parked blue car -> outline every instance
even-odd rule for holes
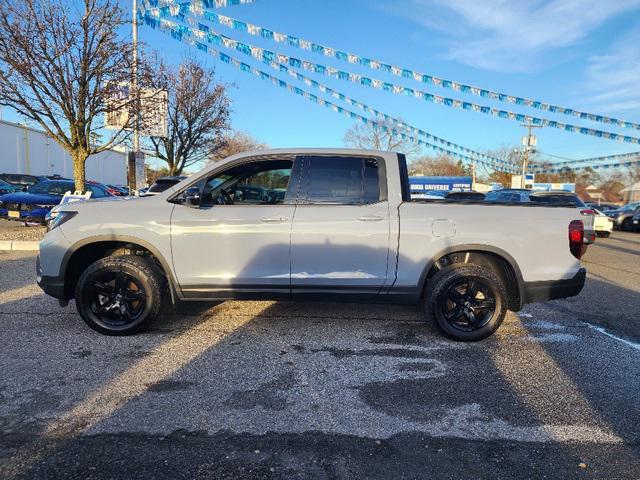
[[[18,186],[13,185],[4,181],[4,180],[0,179],[0,195],[4,195],[8,193],[19,192],[17,191],[22,191],[22,188]]]
[[[46,223],[45,218],[47,214],[54,206],[59,204],[62,198],[66,192],[75,190],[74,182],[65,180],[46,180],[30,187],[28,191],[11,193],[0,196],[0,218],[6,218],[13,220],[29,223]],[[108,191],[106,187],[101,184],[94,182],[87,182],[87,189],[91,191],[91,198],[101,198],[113,196]]]

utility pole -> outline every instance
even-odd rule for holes
[[[542,125],[536,125],[529,123],[527,124],[521,124],[521,126],[527,128],[527,136],[522,138],[522,144],[524,149],[522,157],[522,172],[521,187],[525,189],[525,178],[528,165],[529,161],[529,152],[535,152],[535,148],[537,144],[537,137],[532,134],[532,128],[542,128]]]
[[[472,183],[471,190],[474,191],[475,191],[476,178],[476,163],[477,162],[473,161],[471,166],[472,168]]]
[[[133,129],[133,151],[128,154],[128,170],[129,188],[132,193],[136,188],[136,168],[138,155],[140,150],[139,131],[139,108],[138,81],[138,31],[137,12],[138,0],[133,0],[132,35],[133,50],[132,77],[131,89],[135,97],[134,104],[135,117]]]

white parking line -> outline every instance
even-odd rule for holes
[[[588,324],[589,327],[607,336],[617,340],[636,350],[640,351],[640,344],[630,341],[612,334],[604,329],[604,328]]]

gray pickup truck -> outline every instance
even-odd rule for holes
[[[188,178],[155,197],[96,200],[57,206],[40,249],[37,265],[37,280],[43,291],[65,303],[74,298],[79,313],[89,326],[104,334],[123,335],[139,331],[158,315],[163,295],[177,301],[218,301],[232,299],[266,299],[418,303],[448,337],[469,342],[487,337],[497,330],[508,309],[518,311],[525,303],[578,295],[586,278],[579,260],[585,249],[580,213],[572,206],[546,206],[436,200],[411,200],[405,157],[399,153],[338,149],[298,149],[249,152],[229,157]]]

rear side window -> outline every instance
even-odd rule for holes
[[[563,205],[572,204],[579,208],[584,208],[587,206],[578,197],[569,195],[532,195],[532,200],[538,203],[541,203],[555,205]]]
[[[353,157],[310,157],[300,157],[295,161],[304,163],[305,177],[302,182],[300,199],[302,203],[321,204],[364,204],[375,203],[381,201],[380,182],[380,170],[377,159]]]

